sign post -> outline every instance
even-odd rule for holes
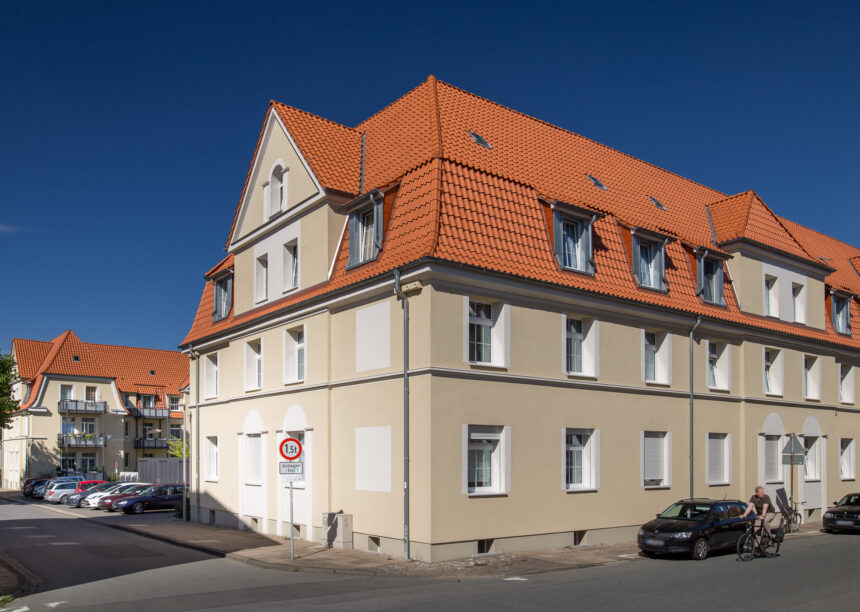
[[[782,461],[783,465],[791,465],[791,497],[793,502],[797,503],[796,492],[796,466],[805,464],[805,447],[800,441],[797,435],[792,433],[782,452]]]
[[[294,560],[294,526],[293,503],[293,482],[304,478],[304,469],[303,450],[301,442],[297,438],[288,437],[279,444],[279,456],[287,461],[279,461],[279,475],[282,482],[286,481],[289,482],[290,498],[290,559]]]

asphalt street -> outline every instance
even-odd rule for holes
[[[16,558],[44,580],[36,594],[17,600],[8,610],[93,610],[96,606],[127,611],[150,610],[165,612],[184,610],[504,610],[549,609],[582,610],[712,610],[752,606],[759,610],[858,610],[860,583],[856,578],[860,560],[860,535],[812,533],[788,538],[778,558],[739,563],[734,554],[720,554],[700,563],[681,558],[620,560],[616,564],[551,574],[462,581],[368,577],[260,569],[63,515],[39,506],[2,504],[0,508],[0,550]]]

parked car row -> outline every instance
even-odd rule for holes
[[[703,560],[714,550],[736,549],[738,540],[745,532],[754,515],[743,518],[748,503],[739,500],[685,499],[675,503],[640,528],[637,539],[638,548],[646,557],[658,554],[689,554],[693,559]],[[860,530],[860,493],[853,493],[845,496],[824,512],[822,519],[822,527],[826,532]]]
[[[53,479],[41,478],[27,479],[22,488],[22,494],[53,503],[61,503],[74,507],[98,510],[121,511],[128,513],[141,513],[147,510],[171,509],[181,504],[184,494],[184,486],[178,483],[159,484],[132,482],[115,483],[98,480],[85,481],[80,476],[67,476]]]

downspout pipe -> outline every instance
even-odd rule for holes
[[[694,483],[695,479],[694,466],[695,465],[694,458],[694,333],[701,323],[702,317],[698,316],[695,323],[689,333],[689,474],[690,498],[694,498]]]
[[[403,479],[404,504],[403,511],[403,554],[405,560],[410,560],[409,514],[410,510],[409,471],[409,379],[408,375],[409,369],[409,302],[401,287],[400,270],[394,269],[394,287],[396,295],[401,301],[403,312]]]
[[[194,447],[195,487],[196,522],[200,524],[200,408],[199,404],[200,394],[200,382],[199,353],[195,353],[192,346],[188,348],[195,363],[195,401],[194,420],[196,421],[194,429],[195,449]]]

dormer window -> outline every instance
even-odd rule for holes
[[[665,278],[665,245],[666,241],[639,235],[635,233],[632,238],[633,254],[633,269],[639,286],[666,292],[668,284]]]
[[[698,292],[702,297],[703,301],[710,304],[725,305],[724,294],[724,274],[722,262],[716,259],[707,257],[706,252],[698,255],[697,261],[698,265]]]
[[[288,172],[281,165],[276,165],[273,169],[267,187],[267,216],[272,217],[285,209],[286,204],[287,182]]]
[[[375,191],[366,196],[368,202],[352,211],[349,218],[349,241],[350,253],[348,267],[353,267],[376,259],[382,247],[383,229],[383,198],[381,193]]]
[[[214,303],[213,322],[223,319],[229,314],[231,308],[232,296],[232,275],[227,275],[219,279],[213,281],[214,297]]]
[[[850,307],[851,297],[833,292],[831,295],[831,315],[834,328],[838,333],[850,335]]]
[[[557,201],[553,203],[554,225],[554,248],[557,259],[562,268],[570,270],[593,274],[594,268],[592,245],[592,226],[596,215],[584,209],[574,208]]]

